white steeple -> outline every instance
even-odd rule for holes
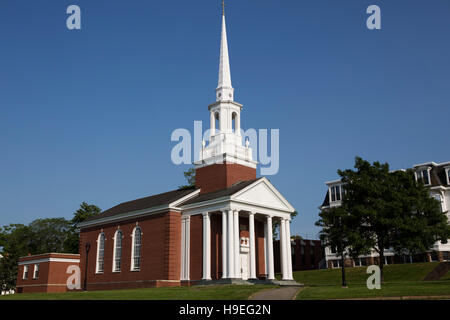
[[[222,15],[222,26],[220,54],[218,85],[216,89],[216,102],[208,106],[210,113],[210,140],[208,145],[203,144],[200,156],[200,161],[196,163],[197,168],[209,165],[215,163],[236,163],[247,166],[252,168],[256,168],[257,162],[252,160],[252,150],[248,143],[243,145],[241,133],[241,116],[242,105],[234,101],[233,96],[234,89],[232,89],[226,27],[224,9]],[[223,1],[221,6],[225,7]]]
[[[229,58],[226,27],[225,15],[223,10],[222,19],[222,28],[221,37],[220,56],[219,73],[218,82],[218,86],[216,90],[216,95],[217,101],[233,100],[233,93],[234,89],[232,88]]]

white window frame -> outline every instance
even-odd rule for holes
[[[131,256],[130,271],[136,271],[136,272],[141,270],[142,262],[142,238],[143,234],[142,229],[140,226],[136,226],[133,230],[132,235],[132,240],[131,247],[132,245],[131,252],[132,252]],[[140,233],[141,241],[139,251],[140,249],[140,263],[139,268],[136,268],[135,265],[135,237],[137,229],[141,230],[140,231]]]
[[[121,272],[122,266],[122,259],[123,239],[123,233],[119,228],[115,233],[114,237],[113,256],[113,266],[112,271],[115,273]],[[120,268],[117,267],[116,255],[117,253],[117,238],[120,234],[121,240],[120,245],[120,255],[121,253],[120,260]]]
[[[35,264],[34,266],[33,275],[33,279],[38,279],[39,277],[39,264]],[[35,274],[38,273],[37,275]]]
[[[340,202],[342,201],[344,192],[343,191],[343,184],[336,184],[329,187],[329,202],[332,203]],[[335,193],[335,200],[333,200],[332,196],[333,192],[333,188],[335,188],[334,190],[336,191],[337,188],[338,186],[339,188],[339,200],[337,199],[338,197],[338,193],[336,192]]]
[[[106,238],[104,233],[102,232],[101,232],[98,237],[97,240],[97,246],[96,265],[96,274],[103,274],[104,272],[104,258],[106,243]],[[102,270],[100,270],[99,265],[99,261],[100,255],[99,257],[100,251],[100,240],[102,237],[103,235],[103,258],[102,256],[103,262],[103,266]]]
[[[444,169],[446,173],[447,180],[447,184],[450,185],[450,165],[449,167],[445,167]]]
[[[422,181],[425,186],[430,186],[431,184],[431,176],[430,171],[431,173],[431,167],[421,167],[420,169],[419,167],[415,173],[416,175],[416,181]],[[428,182],[427,185],[424,181],[423,176],[423,171],[427,171],[428,178]]]
[[[29,265],[24,265],[23,278],[23,280],[27,280],[29,275]]]

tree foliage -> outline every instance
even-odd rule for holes
[[[429,192],[423,184],[416,181],[412,170],[390,172],[388,164],[378,162],[370,163],[356,156],[355,165],[355,170],[338,171],[345,186],[345,193],[342,203],[342,207],[357,223],[357,232],[353,240],[352,247],[371,248],[380,255],[379,266],[383,275],[384,257],[385,250],[392,248],[398,253],[402,253],[406,250],[411,253],[427,251],[437,241],[446,242],[450,235],[450,229],[445,213],[441,212],[439,202],[430,196]]]
[[[101,210],[98,206],[84,202],[82,202],[79,209],[75,212],[73,217],[70,222],[70,226],[68,234],[66,239],[64,243],[64,249],[66,253],[79,253],[79,231],[77,227],[78,224],[95,215],[100,214]]]
[[[81,222],[89,217],[99,213],[101,211],[97,206],[88,204],[83,202],[78,210],[74,213],[74,217],[69,221],[63,218],[53,218],[39,219],[32,221],[29,225],[17,224],[11,224],[0,228],[0,260],[0,286],[2,290],[14,289],[16,284],[19,258],[25,256],[46,253],[78,253],[78,245],[79,233],[76,227],[77,223]]]

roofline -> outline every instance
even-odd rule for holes
[[[178,204],[194,196],[200,192],[200,189],[197,189],[183,197],[172,202],[166,205],[155,206],[144,209],[126,212],[110,216],[104,218],[100,218],[93,220],[80,222],[76,227],[80,229],[110,222],[114,222],[126,220],[138,217],[149,214],[155,214],[167,211],[167,210],[180,211]]]
[[[326,182],[325,183],[326,185],[338,183],[342,183],[342,179],[336,179],[338,180],[334,180]]]
[[[44,256],[57,255],[63,255],[68,256],[66,255],[76,256],[80,256],[80,254],[68,253],[58,253],[50,252],[52,253],[47,253],[39,254],[24,256],[19,257],[19,259],[32,258]]]

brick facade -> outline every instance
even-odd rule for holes
[[[117,223],[106,224],[99,227],[92,227],[81,230],[80,241],[81,259],[80,264],[82,271],[82,283],[84,283],[86,260],[85,246],[88,242],[92,245],[88,255],[87,278],[87,290],[94,290],[150,287],[169,286],[175,286],[180,285],[181,241],[181,213],[169,211]],[[132,233],[137,224],[142,230],[141,265],[139,271],[131,271]],[[120,228],[123,234],[122,245],[122,264],[120,272],[113,272],[114,234]],[[98,236],[102,231],[105,235],[104,266],[104,273],[96,273],[97,243]]]
[[[320,240],[313,240],[295,239],[291,241],[292,263],[293,271],[317,269],[320,267],[320,263],[324,257],[324,249],[321,244]],[[280,241],[278,240],[274,242],[274,263],[276,272],[281,272],[280,259]]]
[[[201,193],[206,193],[227,188],[239,181],[244,181],[256,179],[256,169],[238,164],[231,164],[228,163],[224,164],[216,164],[196,169],[196,186],[201,188]]]
[[[66,273],[68,267],[73,265],[78,266],[80,257],[78,254],[65,254],[49,253],[45,254],[23,257],[19,259],[18,273],[17,277],[16,288],[16,293],[30,293],[45,292],[49,293],[53,292],[64,292],[68,291],[67,286],[67,280],[70,275]],[[34,278],[34,271],[35,265],[39,265],[39,272],[38,277]],[[24,270],[25,266],[28,266],[28,277],[24,280]]]

